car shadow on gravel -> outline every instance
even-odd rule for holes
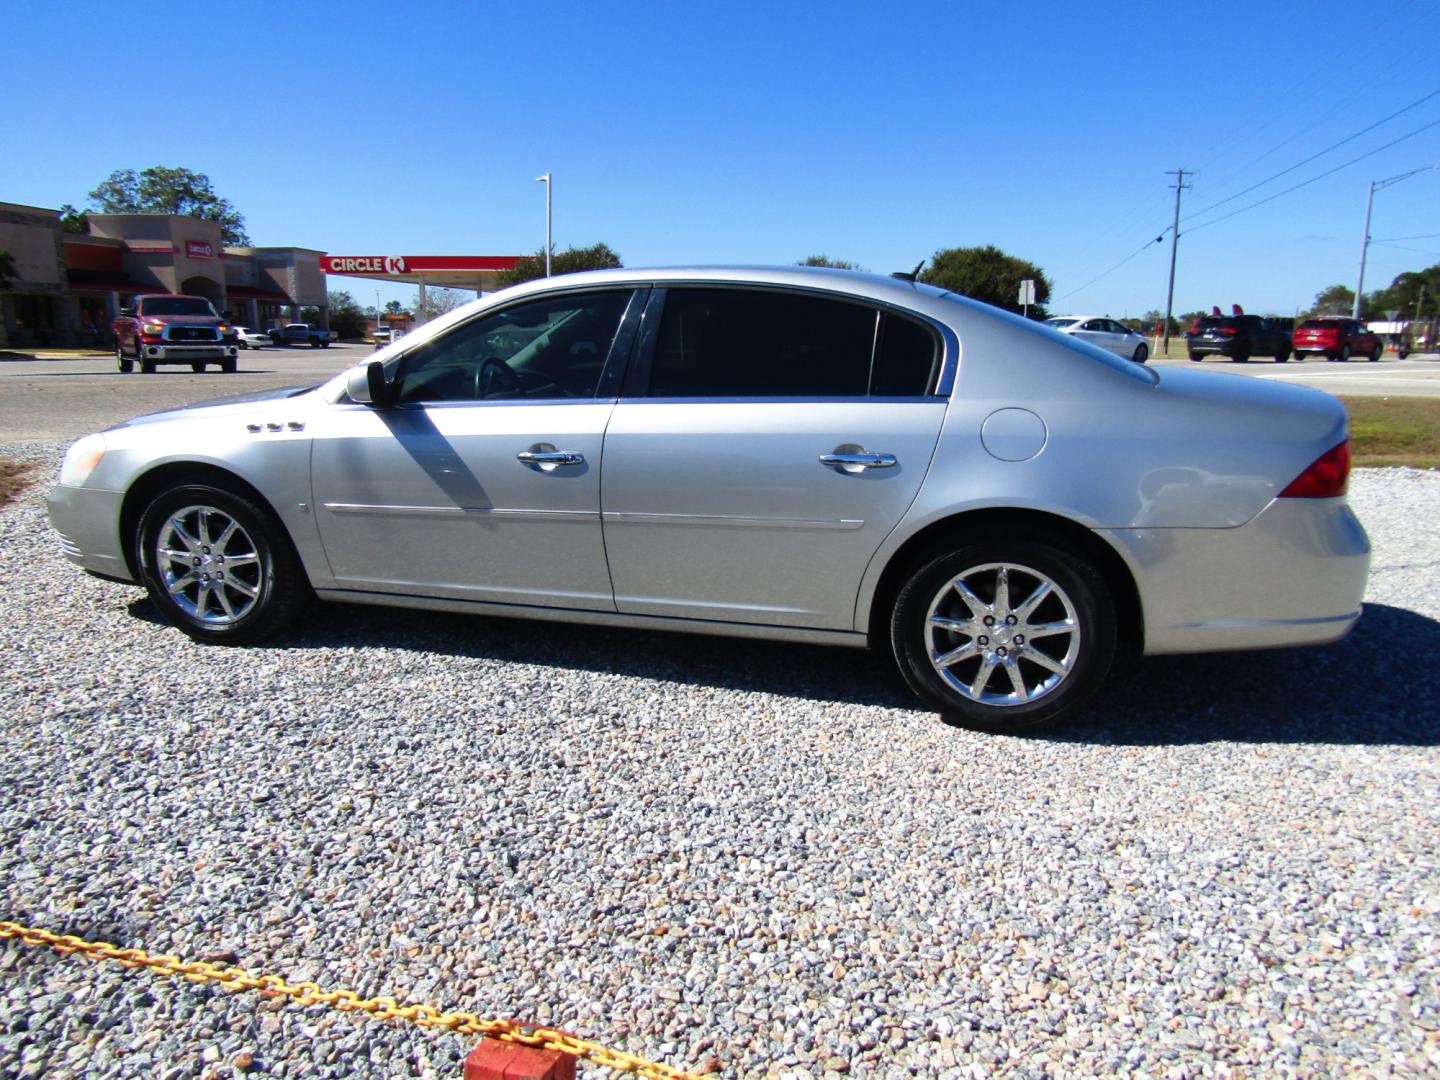
[[[1118,672],[1102,696],[1053,738],[1060,741],[1125,745],[1176,745],[1215,741],[1430,746],[1440,744],[1440,663],[1440,621],[1400,608],[1368,603],[1354,630],[1344,641],[1321,647],[1149,658],[1128,673]]]
[[[1216,741],[1428,746],[1440,744],[1440,665],[1428,660],[1440,655],[1440,622],[1405,609],[1369,603],[1354,631],[1345,641],[1323,647],[1149,658],[1114,672],[1106,690],[1079,716],[1048,737],[1056,741],[1109,745],[1178,745]],[[726,690],[784,695],[818,701],[916,711],[920,707],[885,652],[730,638],[336,604],[316,605],[296,633],[262,648],[385,648],[662,680]],[[132,617],[165,625],[146,597],[129,604]]]

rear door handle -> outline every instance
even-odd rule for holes
[[[818,460],[822,464],[850,474],[857,474],[872,468],[887,468],[895,466],[897,462],[895,455],[887,453],[872,453],[861,450],[854,452],[838,451],[820,455]]]

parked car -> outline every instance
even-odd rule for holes
[[[137,296],[134,307],[123,308],[112,324],[117,370],[128,375],[138,363],[142,373],[153,374],[159,364],[188,363],[194,372],[203,372],[209,363],[216,363],[224,372],[233,373],[237,368],[238,348],[226,323],[207,299],[198,296],[162,295]]]
[[[825,269],[608,270],[533,281],[483,298],[425,325],[375,359],[320,384],[173,410],[85,437],[69,449],[48,506],[66,558],[106,578],[143,583],[163,616],[199,642],[243,644],[278,634],[316,597],[328,600],[889,649],[920,698],[964,724],[988,731],[1025,731],[1072,714],[1097,690],[1117,656],[1318,644],[1341,639],[1359,616],[1370,554],[1366,535],[1344,500],[1349,467],[1346,411],[1334,397],[1302,387],[1131,363],[978,302],[916,282]]]
[[[1150,349],[1145,337],[1139,333],[1108,317],[1088,316],[1058,316],[1045,320],[1044,325],[1088,342],[1136,363],[1145,363],[1148,358]]]
[[[1247,362],[1252,356],[1273,356],[1277,362],[1287,362],[1292,353],[1292,340],[1288,331],[1271,320],[1252,315],[1239,314],[1230,316],[1212,316],[1200,318],[1186,330],[1185,336],[1190,360],[1199,362],[1205,355],[1223,355],[1237,362]]]
[[[245,349],[258,349],[272,344],[272,338],[267,334],[262,332],[254,331],[242,326],[232,326],[232,332],[240,348]]]
[[[372,333],[372,337],[375,347],[378,349],[390,344],[392,340],[392,330],[388,327],[377,327]]]
[[[329,347],[330,343],[339,336],[334,332],[311,326],[307,323],[291,323],[279,326],[269,332],[273,344],[278,346],[299,345],[307,345],[313,348]]]
[[[1380,336],[1369,331],[1360,321],[1346,317],[1319,316],[1305,319],[1296,330],[1294,338],[1296,358],[1323,355],[1332,361],[1348,361],[1353,356],[1362,356],[1373,362],[1379,360],[1384,350],[1384,344]]]

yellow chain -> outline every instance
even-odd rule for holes
[[[203,962],[185,962],[171,955],[152,956],[143,950],[119,947],[105,942],[90,942],[71,935],[61,935],[0,920],[0,939],[13,939],[35,946],[49,946],[64,955],[78,952],[92,959],[114,960],[126,968],[146,968],[163,976],[182,977],[193,983],[214,983],[230,991],[255,990],[268,997],[287,997],[300,1006],[323,1004],[343,1012],[361,1012],[380,1020],[404,1020],[423,1027],[441,1027],[462,1035],[482,1035],[533,1047],[564,1052],[614,1070],[659,1080],[700,1080],[694,1075],[555,1030],[506,1019],[484,1019],[467,1012],[446,1012],[424,1004],[402,1004],[392,997],[365,999],[349,989],[326,991],[313,982],[290,983],[277,975],[253,975],[238,966]]]

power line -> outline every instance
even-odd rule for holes
[[[1137,257],[1153,245],[1162,242],[1164,238],[1164,233],[1152,240],[1148,241],[1134,252],[1100,274],[1091,279],[1084,284],[1058,297],[1054,298],[1056,303],[1085,289],[1106,277]]]
[[[1440,233],[1435,234],[1424,234],[1409,236],[1379,239],[1380,240],[1373,239],[1369,242],[1373,244],[1391,243],[1398,241],[1403,241],[1429,239],[1440,237]]]
[[[1440,95],[1439,88],[1388,116],[1275,174],[1207,207],[1192,212],[1185,217],[1187,221],[1207,213],[1237,199],[1286,175],[1321,157],[1430,100]]]
[[[1440,120],[1436,120],[1424,126],[1300,183],[1217,218],[1189,227],[1188,231],[1192,232],[1226,220],[1272,201],[1316,182],[1430,129],[1440,125]]]

